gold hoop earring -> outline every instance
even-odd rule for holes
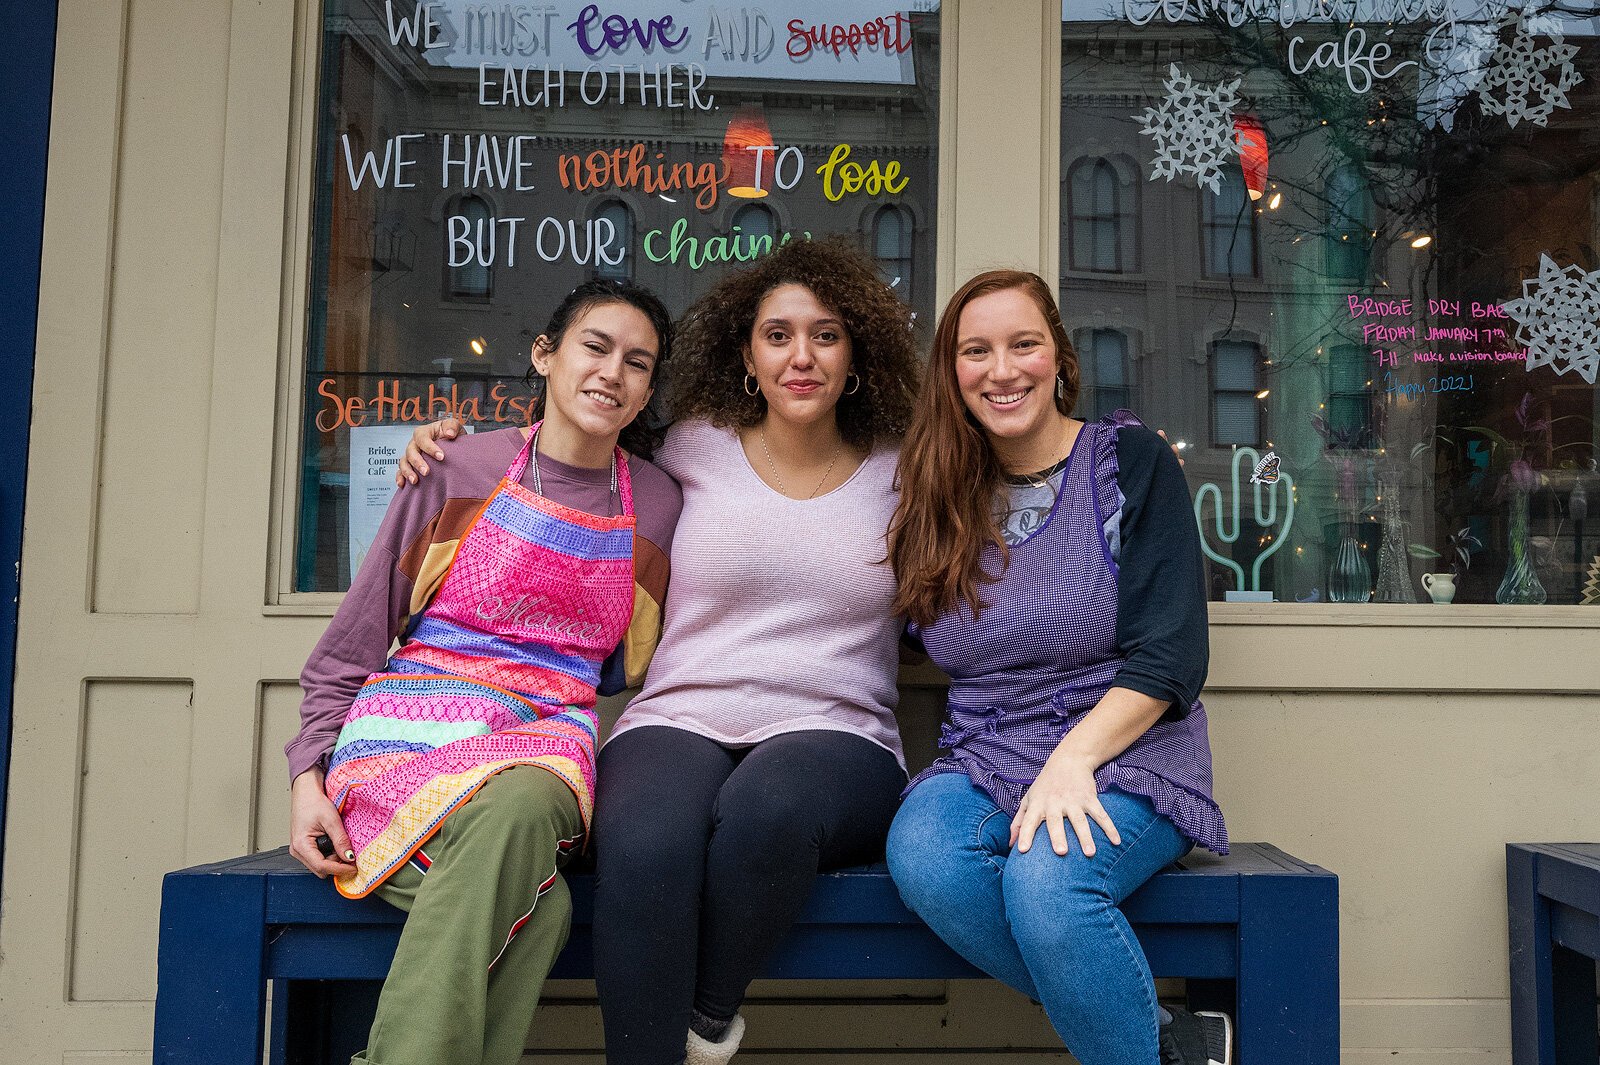
[[[861,376],[851,371],[847,376],[847,380],[853,379],[853,383],[843,391],[843,395],[848,396],[856,394],[860,390],[861,382]]]
[[[754,397],[760,394],[758,382],[756,378],[753,374],[747,373],[743,379],[743,389],[748,396]]]

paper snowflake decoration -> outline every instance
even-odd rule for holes
[[[1526,370],[1549,365],[1559,375],[1574,371],[1592,386],[1600,369],[1600,271],[1586,271],[1576,264],[1561,268],[1546,254],[1541,255],[1538,278],[1523,280],[1523,297],[1505,304],[1503,310],[1519,324],[1515,339],[1527,347]]]
[[[1223,163],[1241,153],[1233,131],[1233,115],[1242,78],[1212,86],[1198,85],[1173,63],[1164,84],[1166,94],[1159,106],[1146,109],[1142,117],[1135,116],[1142,128],[1139,133],[1153,137],[1156,151],[1150,181],[1162,176],[1169,181],[1181,174],[1193,175],[1198,185],[1219,193]]]
[[[1538,47],[1524,19],[1513,19],[1501,24],[1501,30],[1516,26],[1510,41],[1501,41],[1490,58],[1487,71],[1476,87],[1483,115],[1503,115],[1512,128],[1523,118],[1544,127],[1556,107],[1571,109],[1567,93],[1584,80],[1571,61],[1579,51],[1578,46],[1565,44],[1560,33],[1550,33],[1550,45]]]

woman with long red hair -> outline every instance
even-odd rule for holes
[[[1213,799],[1205,712],[1198,698],[1207,667],[1207,620],[1198,535],[1179,462],[1161,439],[1124,411],[1090,424],[1071,416],[1080,386],[1077,361],[1050,290],[1036,274],[994,270],[971,279],[954,295],[941,318],[900,466],[901,497],[889,533],[889,556],[898,582],[897,609],[951,682],[948,720],[941,733],[942,756],[912,781],[889,835],[888,864],[906,904],[968,960],[1043,1004],[1056,1030],[1083,1065],[1153,1065],[1158,1061],[1228,1061],[1227,1018],[1161,1009],[1149,967],[1118,904],[1149,878],[1197,844],[1220,853],[1228,846],[1223,819]]]

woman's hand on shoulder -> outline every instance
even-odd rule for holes
[[[1068,823],[1072,829],[1085,856],[1092,857],[1096,849],[1090,826],[1091,819],[1099,825],[1112,845],[1120,846],[1120,835],[1100,801],[1094,775],[1094,766],[1071,752],[1058,749],[1045,763],[1040,773],[1024,794],[1017,815],[1013,818],[1010,844],[1025,854],[1033,844],[1040,824],[1045,825],[1055,854],[1064,856],[1069,853]]]
[[[1163,441],[1166,441],[1179,462],[1180,466],[1186,465],[1183,455],[1180,444],[1172,442],[1163,428],[1156,431]]]
[[[301,773],[291,783],[290,854],[320,878],[346,876],[355,871],[354,853],[339,813],[324,792],[322,770],[314,768]],[[317,845],[317,837],[327,834],[333,845],[334,857],[324,857]]]
[[[398,488],[407,484],[416,485],[420,477],[427,477],[430,471],[425,456],[431,457],[436,461],[443,462],[445,456],[437,441],[457,439],[463,428],[463,423],[455,417],[448,417],[416,428],[398,464],[395,481]]]

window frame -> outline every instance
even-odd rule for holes
[[[1079,328],[1074,342],[1081,367],[1087,361],[1093,368],[1093,382],[1086,391],[1091,392],[1091,414],[1097,419],[1114,410],[1123,408],[1137,410],[1139,402],[1139,385],[1135,374],[1130,331],[1114,326],[1096,325]],[[1122,384],[1112,387],[1125,395],[1125,401],[1104,410],[1100,394],[1109,389],[1101,383],[1101,364],[1097,344],[1102,335],[1118,337],[1121,346],[1120,357]],[[1079,405],[1083,406],[1084,392],[1080,390]]]
[[[1346,161],[1330,171],[1325,185],[1327,214],[1324,235],[1323,269],[1330,278],[1341,281],[1363,280],[1371,270],[1372,236],[1376,228],[1374,215],[1376,208],[1364,175],[1357,163]],[[1336,184],[1346,174],[1353,179],[1347,199],[1343,195],[1344,189],[1336,190]],[[1353,200],[1360,213],[1360,218],[1349,209]]]

